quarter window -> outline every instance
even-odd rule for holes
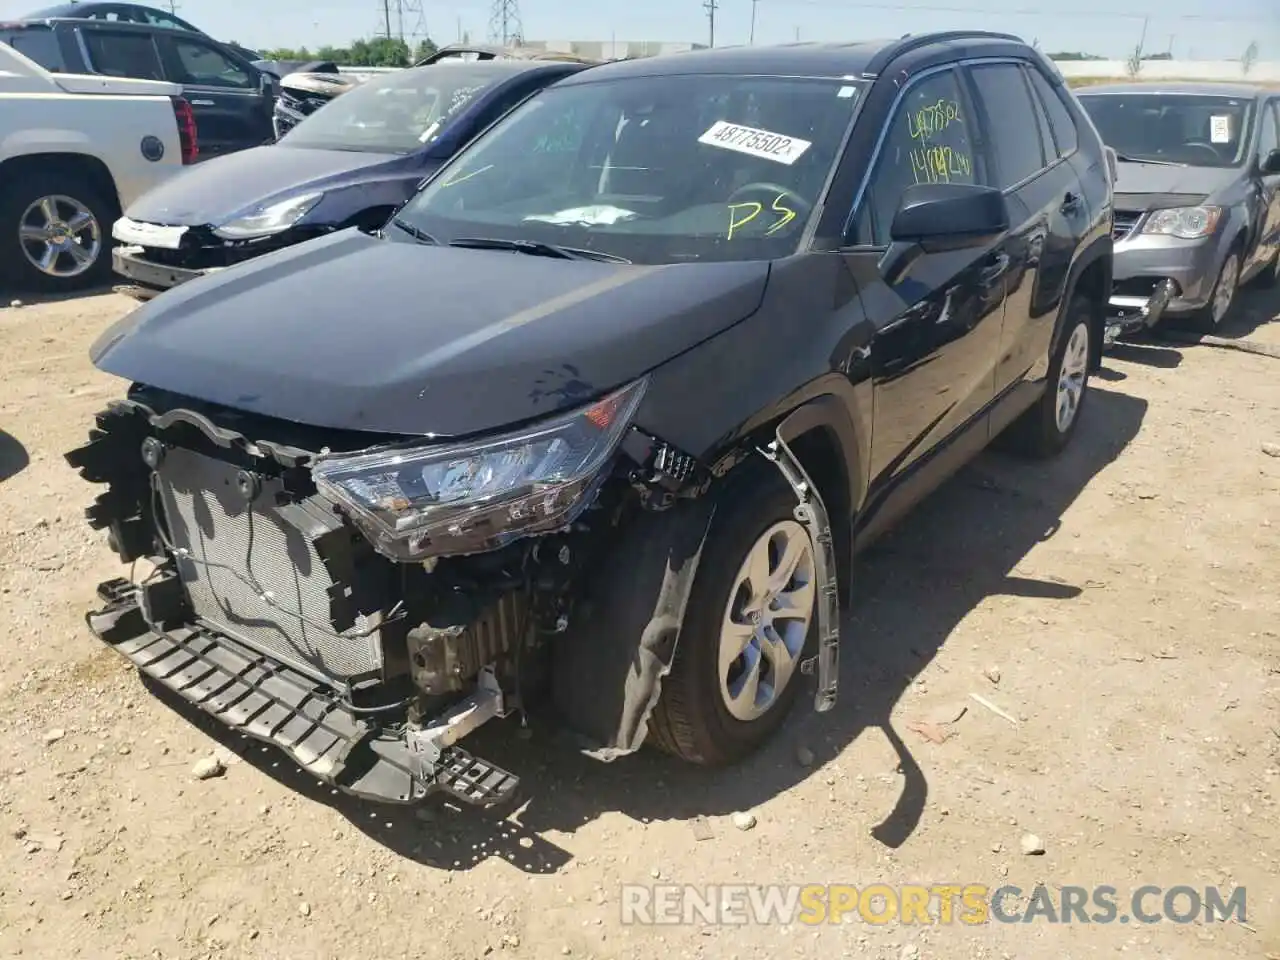
[[[1018,64],[1002,63],[972,67],[972,76],[989,125],[989,154],[995,166],[995,186],[1007,189],[1031,177],[1046,166],[1035,110],[1022,68]]]
[[[963,99],[957,75],[952,69],[925,78],[910,88],[890,122],[884,142],[859,213],[860,240],[884,246],[890,239],[890,228],[903,192],[912,185],[924,183],[949,183],[974,184],[978,182],[970,131],[967,103]]]

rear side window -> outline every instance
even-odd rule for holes
[[[164,76],[157,49],[151,36],[147,34],[110,30],[85,29],[82,35],[94,71],[102,75],[132,78],[162,80]]]
[[[1273,150],[1280,149],[1280,130],[1277,123],[1277,101],[1271,101],[1263,105],[1258,150],[1258,158],[1260,162],[1265,160]]]
[[[1027,74],[1048,116],[1050,126],[1059,156],[1069,155],[1077,149],[1078,139],[1075,123],[1060,94],[1049,83],[1038,69],[1028,68]]]
[[[989,155],[996,166],[996,186],[1006,189],[1031,177],[1045,167],[1046,163],[1038,130],[1038,119],[1021,66],[1003,63],[976,66],[970,69],[990,127]]]
[[[66,68],[57,39],[51,30],[43,29],[32,29],[0,34],[0,41],[9,45],[50,72],[61,72]]]

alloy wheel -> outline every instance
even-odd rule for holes
[[[1057,385],[1057,400],[1055,412],[1055,422],[1059,433],[1065,433],[1069,430],[1077,415],[1084,392],[1089,356],[1089,329],[1086,323],[1080,322],[1072,331],[1064,352]]]
[[[1211,305],[1211,316],[1214,327],[1218,326],[1227,315],[1234,300],[1235,293],[1239,282],[1240,262],[1238,254],[1232,252],[1224,263],[1214,290]]]
[[[771,709],[793,677],[805,645],[814,608],[815,596],[813,543],[806,529],[795,520],[783,520],[771,526],[756,540],[738,570],[723,619],[719,647],[719,683],[724,705],[732,717],[745,723],[757,719]]]
[[[101,254],[103,244],[100,225],[91,210],[77,199],[64,195],[49,195],[41,198],[29,205],[19,220],[19,244],[26,259],[43,274],[58,279],[69,279],[80,275],[91,269]]]

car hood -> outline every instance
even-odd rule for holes
[[[167,180],[135,201],[126,212],[127,218],[146,223],[179,226],[197,226],[220,223],[242,210],[285,193],[300,194],[330,187],[349,179],[349,174],[403,161],[403,157],[379,153],[295,148],[272,145],[252,148],[202,162]]]
[[[393,434],[450,437],[484,432],[580,404],[644,373],[751,315],[759,307],[770,271],[767,261],[647,266],[545,258],[509,252],[441,247],[385,240],[347,229],[181,285],[142,306],[104,333],[90,350],[94,364],[108,373],[204,401],[315,426]]]
[[[1174,166],[1128,162],[1120,162],[1117,166],[1117,180],[1115,189],[1117,208],[1143,210],[1179,202],[1197,202],[1231,185],[1241,177],[1241,170],[1233,168]]]

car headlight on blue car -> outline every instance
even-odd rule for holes
[[[245,240],[259,238],[279,233],[293,226],[305,216],[319,203],[323,196],[323,192],[314,192],[258,206],[242,212],[213,230],[215,235],[230,240]]]
[[[1212,235],[1216,229],[1223,214],[1222,206],[1202,206],[1171,208],[1151,211],[1141,232],[1148,235],[1169,236],[1186,240],[1199,239]]]
[[[347,454],[322,454],[313,464],[312,475],[320,495],[344,509],[382,554],[401,561],[493,549],[519,537],[554,530],[573,520],[590,502],[641,401],[647,381],[638,380],[591,404],[502,435],[461,443],[388,447]]]

